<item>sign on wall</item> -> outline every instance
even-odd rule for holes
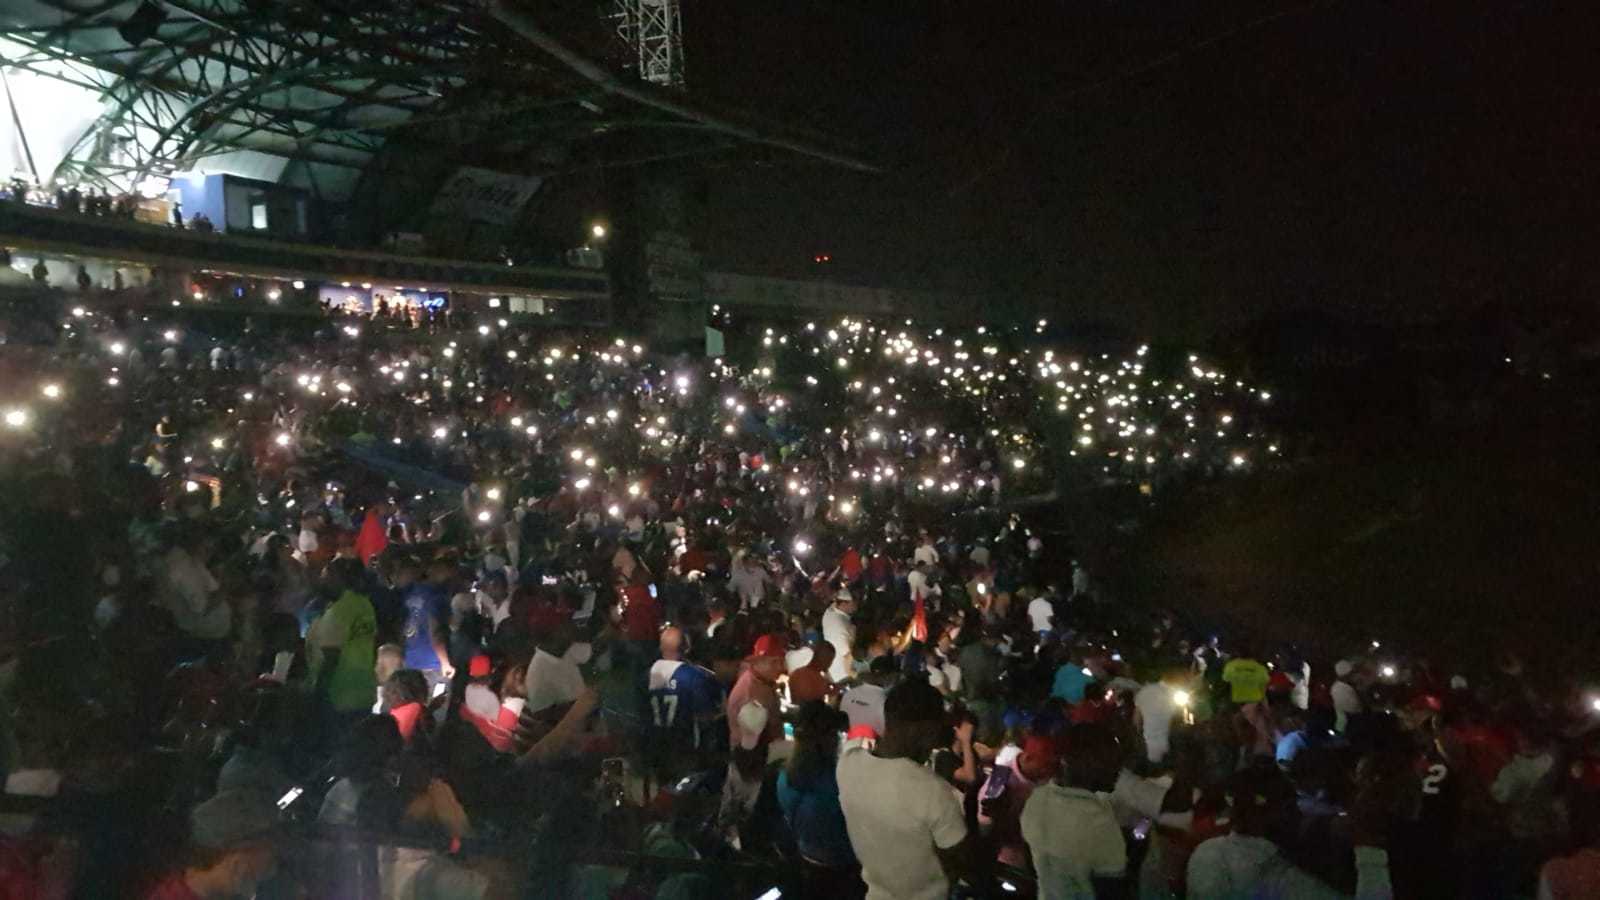
[[[513,225],[522,210],[542,184],[542,178],[511,175],[474,167],[461,167],[440,187],[430,209],[433,216],[460,221],[474,221],[500,225]]]

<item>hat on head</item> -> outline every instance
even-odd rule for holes
[[[1353,664],[1348,660],[1340,660],[1334,665],[1335,674],[1339,677],[1347,677],[1353,670]]]
[[[468,671],[469,678],[480,678],[490,676],[492,669],[490,657],[485,654],[480,653],[473,656],[469,662]]]
[[[269,836],[280,827],[278,811],[272,801],[262,792],[245,788],[236,788],[222,791],[195,807],[190,814],[191,841],[195,846],[210,849],[223,849]]]
[[[782,636],[775,634],[764,634],[757,639],[747,659],[770,658],[783,659],[787,651],[786,643]]]

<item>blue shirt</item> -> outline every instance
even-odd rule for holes
[[[1073,704],[1082,702],[1086,686],[1092,681],[1091,676],[1085,674],[1080,664],[1069,662],[1059,667],[1054,677],[1051,696],[1065,700]]]
[[[679,661],[659,660],[651,667],[648,684],[651,724],[668,739],[681,748],[702,748],[714,729],[707,728],[708,720],[715,717],[722,707],[721,687],[712,672],[694,664]]]
[[[405,617],[403,633],[405,667],[419,670],[438,670],[442,668],[440,659],[435,651],[430,630],[436,625],[440,627],[448,621],[449,601],[443,590],[437,586],[418,581],[407,590],[404,597]],[[440,642],[444,643],[444,635],[440,635]]]
[[[830,867],[848,867],[858,863],[848,836],[845,818],[839,802],[839,790],[834,769],[829,765],[804,778],[799,784],[791,783],[787,768],[780,772],[777,784],[777,798],[801,854],[808,859]]]
[[[1290,765],[1298,754],[1307,748],[1308,744],[1306,733],[1302,730],[1296,730],[1283,735],[1277,742],[1275,750],[1275,758],[1278,765],[1286,767]]]

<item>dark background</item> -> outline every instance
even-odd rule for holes
[[[1591,297],[1600,101],[1595,90],[1600,16],[1585,4],[1468,0],[1445,2],[1229,2],[917,3],[684,1],[690,90],[846,137],[889,170],[878,177],[790,161],[713,173],[707,249],[713,264],[757,272],[822,275],[850,282],[948,288],[981,293],[1064,320],[1113,322],[1153,337],[1203,339],[1271,314],[1306,308],[1364,320],[1413,322],[1468,313],[1487,304],[1531,306]],[[811,258],[819,251],[833,256],[822,274]]]
[[[1274,385],[1292,451],[1283,467],[1148,499],[1083,493],[1065,498],[1077,550],[1118,596],[1197,611],[1337,656],[1379,640],[1477,663],[1514,648],[1541,670],[1593,675],[1600,530],[1600,411],[1600,319],[1596,315],[1596,149],[1600,147],[1600,14],[1587,4],[1471,0],[1398,2],[754,3],[684,0],[691,90],[852,139],[888,172],[872,177],[781,158],[763,167],[735,161],[709,170],[706,253],[717,268],[971,292],[989,314],[1048,315],[1066,337],[1097,332],[1208,347],[1253,382]]]

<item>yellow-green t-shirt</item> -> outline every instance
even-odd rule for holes
[[[1266,688],[1270,676],[1268,671],[1259,661],[1243,658],[1235,658],[1226,663],[1223,670],[1222,679],[1231,686],[1231,698],[1234,703],[1239,704],[1261,702],[1265,697]]]
[[[349,711],[371,708],[375,696],[376,682],[374,670],[375,656],[376,619],[372,604],[366,596],[346,590],[310,627],[307,644],[315,650],[315,658],[312,662],[312,679],[314,684],[321,667],[323,648],[339,649],[339,656],[328,684],[328,700],[335,709]]]

